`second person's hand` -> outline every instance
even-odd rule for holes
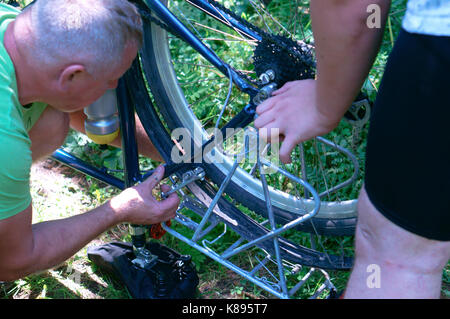
[[[256,108],[257,117],[254,122],[255,127],[259,129],[261,138],[270,143],[278,134],[282,143],[279,153],[281,161],[285,163],[291,163],[291,153],[295,146],[300,143],[320,135],[326,134],[334,128],[338,123],[332,121],[321,113],[318,108],[316,102],[316,80],[299,80],[297,81],[289,82],[279,89],[273,92],[272,97],[266,100]]]

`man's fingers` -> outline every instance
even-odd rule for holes
[[[148,184],[147,185],[150,189],[151,190],[161,181],[164,175],[164,166],[161,165],[157,167],[153,174],[149,177],[148,176],[147,180],[143,182]]]
[[[292,151],[297,144],[297,143],[294,138],[290,135],[286,136],[282,144],[280,149],[279,154],[281,161],[285,164],[291,163],[292,159],[291,160],[291,155]]]
[[[162,184],[161,187],[161,191],[165,193],[166,193],[171,190],[171,187],[170,186],[166,184]]]
[[[164,210],[171,209],[176,209],[178,206],[180,201],[176,191],[168,196],[164,199],[160,201],[161,206]],[[165,193],[169,192],[172,188],[168,185],[166,184],[162,184],[161,186],[161,190],[164,194]]]
[[[162,209],[167,212],[172,212],[173,217],[179,205],[180,201],[180,200],[177,194],[175,193],[173,193],[163,200],[160,201],[159,204],[161,208]]]
[[[265,127],[276,119],[272,111],[268,111],[257,117],[254,121],[254,125],[256,128],[260,128]]]
[[[279,89],[272,92],[272,96],[275,96],[283,93],[289,90],[290,86],[286,84],[290,83],[289,82],[284,85],[284,86]]]
[[[258,130],[260,139],[268,143],[274,143],[276,144],[284,137],[282,129],[280,126],[279,122],[277,120],[273,120],[273,121],[267,124],[266,124]]]
[[[274,103],[273,99],[269,98],[268,99],[264,101],[260,104],[257,106],[256,110],[255,110],[258,115],[260,115],[269,110],[273,107],[275,103]]]
[[[290,81],[292,82],[287,82],[280,88],[272,92],[272,94],[273,96],[281,94],[287,91],[291,88],[295,86],[296,85],[298,81]]]

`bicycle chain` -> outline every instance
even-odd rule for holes
[[[262,39],[258,44],[254,51],[253,60],[255,71],[258,77],[267,70],[271,70],[275,72],[275,77],[274,81],[280,88],[285,82],[296,80],[310,78],[314,78],[315,70],[315,64],[312,49],[304,43],[296,41],[281,35],[274,35],[270,34],[239,17],[233,12],[214,0],[206,0],[212,5],[218,8],[235,19],[254,32],[260,35]],[[157,18],[152,15],[149,8],[138,1],[133,1],[138,8],[143,19],[155,24],[175,36],[183,40],[174,30]],[[260,89],[264,84],[258,79],[254,79],[246,74],[235,69],[230,66],[237,74]]]

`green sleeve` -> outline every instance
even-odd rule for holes
[[[30,192],[30,174],[32,161],[29,140],[22,135],[0,129],[0,215],[0,219],[5,219],[23,211],[31,204],[32,200]]]

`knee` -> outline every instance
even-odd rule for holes
[[[358,221],[355,233],[355,253],[357,258],[363,259],[372,258],[376,257],[376,255],[382,253],[379,246],[382,244],[381,239],[377,235],[374,228],[369,224]]]
[[[380,246],[384,242],[380,235],[382,225],[378,225],[377,220],[373,218],[374,208],[369,199],[366,192],[363,188],[358,199],[358,204],[357,208],[358,212],[358,220],[355,235],[355,250],[358,255],[365,255],[366,253],[372,255],[372,251],[380,251]]]
[[[356,257],[365,261],[365,262],[383,265],[390,268],[396,268],[416,273],[429,274],[442,272],[450,257],[450,242],[442,242],[428,239],[412,233],[396,225],[384,217],[371,203],[366,193],[362,192],[359,199],[358,208],[358,222],[355,239],[355,249]]]

